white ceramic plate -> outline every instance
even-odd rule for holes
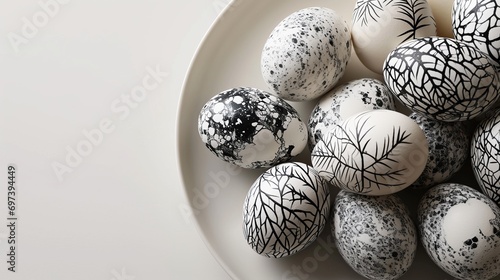
[[[329,7],[340,13],[350,23],[355,0],[344,1],[336,0],[321,1],[317,0],[235,0],[220,16],[209,31],[195,56],[185,82],[178,114],[178,155],[185,189],[190,208],[203,238],[215,257],[233,279],[364,279],[353,271],[341,258],[336,249],[331,246],[330,227],[325,228],[319,240],[300,253],[283,259],[271,259],[258,255],[247,245],[242,232],[242,208],[244,199],[249,188],[256,178],[263,170],[242,170],[223,162],[210,153],[200,140],[197,130],[197,120],[201,107],[213,96],[221,91],[237,86],[248,86],[268,90],[260,73],[260,56],[262,48],[270,32],[284,17],[302,8],[313,6]],[[420,245],[414,265],[401,279],[453,280],[431,261]],[[365,69],[354,54],[342,82],[363,77],[383,78]],[[404,191],[402,195],[414,214],[419,193]],[[307,119],[314,103],[291,103],[297,108],[303,119]],[[309,162],[309,156],[305,151],[297,160]]]

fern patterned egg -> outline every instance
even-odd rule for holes
[[[333,185],[345,190],[361,194],[372,195],[385,195],[395,193],[411,185],[421,174],[425,168],[428,157],[428,144],[424,132],[411,118],[396,111],[380,109],[360,113],[348,118],[327,133],[316,145],[311,154],[312,166],[328,181]]]
[[[409,40],[420,37],[434,36],[437,34],[435,21],[430,6],[426,0],[399,0],[395,1],[391,0],[357,0],[355,6],[353,14],[352,31],[351,30],[354,49],[361,62],[369,69],[379,74],[382,74],[384,60],[391,51],[400,44]]]
[[[500,120],[500,110],[496,109],[492,114],[486,118],[477,126],[472,138],[471,145],[471,155],[472,165],[475,177],[482,191],[491,199],[500,205]]]
[[[384,64],[384,77],[387,85],[403,104],[413,111],[437,120],[450,122],[471,120],[490,108],[499,100],[499,77],[493,61],[487,55],[471,46],[454,39],[442,37],[428,37],[411,40],[400,45],[388,55]]]
[[[487,54],[500,66],[500,2],[495,0],[455,0],[452,12],[452,25],[455,38],[472,46]]]
[[[306,147],[308,138],[307,125],[301,120],[297,111],[284,100],[259,89],[244,87],[239,87],[226,90],[212,97],[201,109],[198,120],[198,131],[202,141],[211,152],[221,159],[244,168],[252,168],[269,167],[288,160],[297,155]]]
[[[289,162],[272,167],[259,176],[247,193],[243,208],[243,231],[244,237],[253,250],[259,254],[272,258],[279,258],[292,255],[302,250],[315,241],[324,228],[329,218],[331,206],[329,186],[310,165],[299,162]]]
[[[261,58],[261,69],[262,75],[270,90],[275,94],[286,100],[299,101],[312,100],[326,93],[337,83],[344,74],[351,54],[351,34],[347,22],[337,13],[333,10],[321,7],[309,7],[290,14],[277,25],[271,33],[263,48]]]
[[[309,133],[309,146],[311,150],[319,139],[328,131],[338,123],[351,116],[364,111],[376,109],[385,109],[396,110],[392,94],[382,81],[371,78],[362,78],[340,85],[336,87],[326,94],[322,96],[312,111],[310,116],[308,125]]]
[[[417,225],[420,235],[420,241],[429,257],[443,270],[456,279],[465,280],[490,279],[500,274],[500,207],[479,191],[465,185],[452,183],[445,183],[436,186],[427,191],[419,201],[417,213]]]
[[[367,196],[344,191],[340,191],[335,199],[333,210],[332,230],[338,250],[344,260],[359,274],[368,279],[377,280],[394,280],[399,278],[407,272],[415,258],[418,240],[416,227],[403,200],[396,195],[378,196]]]

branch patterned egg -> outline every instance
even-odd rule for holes
[[[344,191],[340,191],[336,197],[333,210],[332,232],[335,237],[335,242],[342,257],[357,273],[368,279],[379,280],[392,280],[397,279],[407,272],[415,258],[417,245],[417,230],[403,201],[397,195],[377,196],[367,196]]]
[[[500,204],[500,119],[500,110],[496,109],[491,115],[486,118],[477,126],[471,141],[471,155],[472,165],[475,177],[482,191],[489,197],[498,204]]]
[[[500,274],[500,208],[486,196],[477,190],[461,184],[445,183],[436,186],[427,191],[421,199],[418,206],[418,227],[422,244],[430,258],[443,270],[457,279],[464,280],[490,279]]]
[[[300,153],[306,147],[308,136],[307,127],[293,107],[282,99],[261,90],[253,88],[240,87],[226,90],[211,98],[201,109],[198,120],[198,132],[203,142],[210,151],[222,160],[247,168],[269,167],[288,160]]]
[[[263,48],[261,58],[261,70],[263,78],[273,93],[287,100],[297,101],[312,100],[324,94],[332,88],[344,74],[351,54],[351,37],[347,22],[337,13],[331,9],[320,7],[309,7],[290,14],[277,25],[271,33]]]
[[[272,258],[279,258],[292,255],[302,250],[315,241],[328,221],[331,206],[329,186],[310,165],[298,162],[291,162],[274,166],[260,175],[249,190],[244,202],[243,213],[243,230],[244,236],[251,248],[259,254]]]
[[[385,195],[397,192],[409,186],[423,173],[428,157],[428,145],[424,132],[414,121],[407,116],[395,111],[380,109],[377,110],[366,111],[350,117],[328,132],[323,139],[318,142],[311,153],[312,164],[327,181],[341,189],[361,194],[372,195]]]
[[[452,12],[452,25],[455,38],[472,46],[489,55],[495,61],[497,65],[500,65],[500,2],[493,0],[455,0]]]
[[[371,78],[363,78],[354,80],[334,88],[320,99],[312,111],[310,116],[308,125],[309,133],[309,146],[311,150],[316,144],[318,140],[338,123],[351,116],[364,111],[376,109],[385,109],[396,110],[392,94],[382,81]]]
[[[429,157],[424,171],[412,186],[416,188],[423,188],[430,187],[436,184],[441,183],[449,179],[459,171],[464,166],[469,154],[469,138],[464,124],[460,122],[453,123],[437,121],[416,113],[412,113],[409,117],[415,121],[423,129],[429,145]]]
[[[415,39],[402,44],[390,53],[387,57],[384,64],[384,78],[389,89],[398,97],[400,101],[410,109],[433,119],[450,122],[470,120],[492,107],[499,98],[499,78],[493,61],[485,54],[475,48],[454,39],[441,37],[428,37]]]
[[[358,0],[355,5],[353,13],[352,35],[353,45],[357,55],[362,63],[369,69],[377,73],[382,74],[384,60],[391,51],[400,44],[411,39],[436,35],[436,26],[431,9],[426,0],[401,0],[397,1],[377,0],[368,1],[364,0]]]

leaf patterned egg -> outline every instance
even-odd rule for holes
[[[390,90],[397,96],[402,103],[412,110],[433,119],[450,122],[470,120],[492,107],[499,98],[499,78],[493,62],[486,54],[466,44],[454,39],[442,37],[416,38],[400,45],[387,56],[384,65],[384,75],[385,81]]]
[[[455,0],[452,12],[452,25],[455,38],[474,47],[487,54],[500,66],[500,2],[495,0]]]
[[[427,191],[421,199],[418,205],[417,216],[418,220],[417,224],[419,230],[421,242],[430,258],[443,270],[456,279],[465,280],[490,279],[500,274],[500,207],[480,192],[465,185],[452,183],[445,183],[436,186]]]
[[[398,0],[394,1],[382,0],[374,0],[370,1],[362,0],[357,0],[353,11],[352,32],[351,30],[354,49],[361,62],[369,69],[377,73],[382,74],[384,60],[391,51],[400,44],[411,39],[436,35],[436,26],[431,9],[426,0]]]
[[[473,170],[476,179],[482,191],[489,197],[498,204],[500,204],[500,121],[500,110],[496,109],[491,115],[487,117],[477,126],[472,138],[470,151]]]
[[[309,7],[292,13],[280,22],[271,33],[263,48],[261,58],[261,70],[264,80],[270,88],[271,92],[287,100],[296,101],[312,100],[324,94],[332,88],[343,75],[351,54],[351,37],[347,22],[336,11],[323,7]]]
[[[359,274],[368,279],[377,280],[389,280],[398,279],[408,271],[415,258],[418,238],[417,230],[403,201],[397,195],[377,196],[367,196],[344,191],[340,191],[335,199],[333,210],[332,230],[338,250],[344,260]]]
[[[464,166],[469,154],[469,137],[464,124],[460,122],[453,122],[455,123],[437,121],[426,117],[417,113],[412,113],[409,117],[415,121],[425,133],[429,147],[429,157],[424,171],[412,186],[416,188],[423,188],[430,187],[436,184],[441,183],[449,179],[459,171]]]
[[[279,258],[292,255],[302,250],[315,241],[324,228],[329,218],[331,206],[329,186],[310,165],[299,162],[289,162],[272,167],[260,175],[249,190],[243,206],[243,229],[244,237],[253,250],[259,254],[272,258]]]
[[[198,131],[202,141],[211,152],[223,160],[245,168],[269,167],[288,160],[301,152],[307,144],[308,134],[306,125],[300,118],[299,114],[292,106],[282,99],[259,89],[244,87],[238,87],[223,91],[210,99],[201,109],[198,120]]]
[[[363,78],[354,80],[336,87],[326,94],[322,96],[312,111],[310,116],[308,125],[309,133],[309,146],[311,150],[317,142],[323,135],[337,124],[347,118],[353,115],[364,111],[376,109],[385,109],[396,110],[392,94],[382,81],[371,78]]]
[[[424,132],[413,120],[399,112],[382,109],[361,112],[350,117],[339,124],[325,135],[316,145],[311,153],[312,164],[327,181],[341,189],[361,194],[372,195],[385,195],[397,192],[411,185],[421,174],[425,168],[428,157],[428,145]]]

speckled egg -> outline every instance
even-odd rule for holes
[[[422,244],[430,258],[443,270],[457,279],[464,280],[490,279],[500,274],[500,207],[482,193],[465,185],[450,183],[444,183],[436,186],[427,191],[421,199],[418,206],[418,227]]]
[[[452,25],[455,38],[476,48],[492,57],[495,62],[500,66],[500,2],[495,0],[455,0],[452,12]]]
[[[327,181],[341,189],[361,194],[372,195],[385,195],[397,192],[409,186],[423,173],[428,157],[428,145],[424,132],[414,121],[407,116],[395,111],[383,109],[361,112],[348,118],[327,133],[316,145],[311,153],[312,164]]]
[[[253,250],[259,254],[272,258],[280,258],[294,254],[302,250],[315,241],[328,221],[331,207],[329,186],[310,165],[298,162],[291,162],[277,165],[269,169],[259,176],[248,192],[243,207],[243,229],[244,237]]]
[[[336,11],[322,7],[310,7],[292,13],[280,22],[271,33],[264,46],[261,57],[261,70],[263,78],[273,93],[287,100],[297,101],[312,100],[324,94],[332,88],[343,75],[351,54],[351,37],[347,22]]]
[[[320,99],[310,115],[308,126],[309,132],[309,146],[311,150],[323,135],[337,124],[351,116],[364,111],[376,109],[385,109],[396,110],[392,94],[382,81],[371,78],[363,78],[354,80],[334,88]]]
[[[366,196],[345,191],[341,191],[336,197],[333,210],[334,215],[332,229],[339,252],[345,261],[358,273],[367,279],[378,280],[390,280],[397,279],[407,272],[415,258],[418,237],[416,228],[403,201],[395,195],[379,196]]]
[[[384,66],[384,75],[385,81],[390,90],[410,109],[433,119],[450,122],[470,120],[487,110],[499,100],[499,78],[493,61],[485,54],[471,46],[454,39],[441,37],[417,38],[402,44],[390,53],[386,59]]]
[[[469,150],[469,138],[464,124],[459,122],[445,122],[437,121],[416,113],[412,113],[409,117],[415,121],[425,133],[429,147],[429,157],[425,169],[421,175],[412,186],[416,188],[423,188],[430,187],[436,184],[441,183],[449,179],[459,171],[464,165],[468,158]]]
[[[472,165],[475,177],[482,191],[489,197],[498,204],[500,204],[500,121],[500,110],[497,109],[477,126],[472,138],[470,151],[471,155]]]
[[[223,160],[245,168],[269,167],[288,160],[301,152],[307,144],[308,134],[306,125],[300,118],[296,110],[284,100],[258,89],[245,87],[238,87],[221,92],[209,100],[201,109],[198,120],[198,132],[203,142],[210,151],[218,157]]]
[[[400,44],[411,39],[436,35],[436,25],[431,8],[426,0],[387,1],[383,0],[374,0],[370,1],[362,0],[357,0],[353,11],[352,36],[354,49],[361,62],[369,69],[377,73],[382,74],[384,60],[391,51]]]

